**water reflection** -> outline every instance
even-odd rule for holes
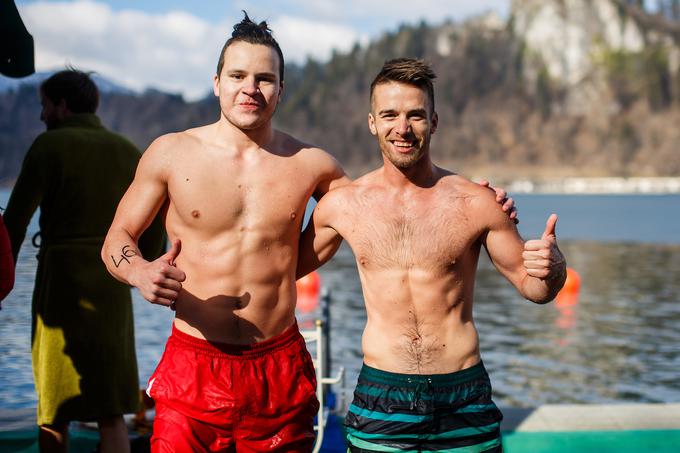
[[[526,407],[549,403],[664,402],[680,402],[680,245],[671,246],[627,243],[561,242],[569,264],[582,275],[578,304],[560,306],[553,304],[538,306],[522,299],[485,258],[481,259],[476,290],[475,320],[480,333],[482,355],[491,376],[497,400],[502,406]],[[35,407],[30,360],[30,301],[35,269],[34,250],[26,246],[18,265],[16,290],[4,301],[0,317],[0,373],[3,377],[3,386],[0,390],[0,408]],[[351,251],[344,244],[336,257],[320,271],[323,284],[331,289],[333,297],[331,311],[333,329],[331,347],[334,371],[342,364],[347,370],[347,390],[352,391],[361,365],[360,341],[365,322],[365,312],[358,276]],[[134,302],[137,350],[141,385],[145,384],[160,357],[171,326],[173,312],[147,303],[135,295]]]

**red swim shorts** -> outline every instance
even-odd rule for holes
[[[316,380],[312,361],[296,323],[278,336],[268,340],[250,345],[235,345],[210,342],[186,334],[173,327],[162,358],[155,372],[150,379],[147,392],[156,402],[156,411],[151,442],[153,453],[170,452],[311,452],[314,441],[313,419],[320,406],[315,394]]]

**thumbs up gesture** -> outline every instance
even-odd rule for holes
[[[172,246],[166,253],[155,260],[141,265],[131,282],[135,286],[137,287],[144,298],[152,303],[170,307],[174,309],[174,302],[177,298],[182,287],[182,283],[186,278],[185,273],[175,266],[175,260],[181,251],[181,241],[178,239],[172,242]]]
[[[544,280],[551,280],[565,273],[566,265],[565,259],[557,245],[555,228],[558,218],[556,214],[552,214],[548,219],[546,223],[546,227],[540,239],[534,240],[530,240],[525,243],[523,255],[524,266],[528,275]]]

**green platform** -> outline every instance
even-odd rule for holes
[[[39,453],[37,437],[37,429],[33,431],[5,432],[0,432],[0,452],[5,453]],[[96,448],[99,438],[98,433],[94,432],[77,432],[72,435],[70,439],[70,451],[74,453],[91,453]]]
[[[660,453],[680,453],[680,403],[659,404],[568,405],[544,405],[537,408],[503,408],[504,418],[501,426],[505,453]],[[0,410],[0,453],[38,453],[37,430],[30,421],[34,416],[34,410]],[[84,426],[73,423],[71,433],[71,453],[92,453],[98,444],[98,433],[90,426]],[[144,451],[145,444],[137,442],[136,446],[142,447],[138,451]],[[336,423],[340,423],[340,418],[335,417]],[[471,453],[463,450],[458,453]],[[336,443],[343,442],[340,437]],[[338,451],[337,445],[333,450]]]
[[[504,433],[503,441],[505,453],[638,453],[643,452],[666,453],[676,453],[680,451],[680,430],[645,430],[643,431],[590,431],[568,432],[512,432]],[[24,431],[20,432],[0,432],[0,453],[38,453],[36,431]],[[71,438],[71,453],[91,453],[96,447],[99,438],[96,432],[79,431],[74,433]]]
[[[589,431],[567,432],[516,432],[504,433],[503,444],[506,453],[639,453],[643,452],[666,453],[680,453],[680,430],[646,430],[644,431]]]

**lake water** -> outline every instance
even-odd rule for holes
[[[557,225],[558,240],[570,266],[580,273],[582,283],[579,304],[563,308],[554,303],[542,307],[523,300],[484,257],[480,262],[475,297],[475,321],[479,331],[482,355],[494,386],[495,398],[501,406],[528,407],[553,403],[680,402],[680,196],[615,195],[610,196],[522,195],[516,197],[521,219],[520,230],[526,239],[540,234],[551,211],[561,215]],[[3,384],[0,388],[0,409],[26,408],[36,406],[30,360],[30,301],[35,270],[35,250],[25,242],[18,264],[16,289],[3,303],[0,319],[0,372]],[[331,317],[332,326],[331,351],[334,369],[346,367],[346,386],[349,398],[361,364],[360,338],[365,322],[365,314],[359,280],[351,251],[344,245],[333,260],[320,270],[322,281],[332,294]],[[144,385],[159,359],[172,322],[172,311],[145,302],[135,292],[134,300],[137,351],[140,370],[140,385]],[[6,205],[8,191],[0,191],[0,206]],[[37,230],[34,221],[30,229]]]

